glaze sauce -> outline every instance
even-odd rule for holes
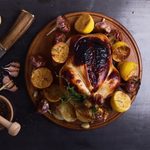
[[[109,60],[110,52],[109,48],[106,42],[101,41],[99,38],[95,37],[85,37],[80,39],[75,43],[73,47],[74,55],[74,64],[78,66],[81,65],[86,64],[87,68],[87,72],[91,83],[93,87],[96,87],[99,80],[99,76],[101,71],[102,73],[106,69],[108,65],[107,65]]]

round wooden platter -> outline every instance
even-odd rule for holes
[[[30,81],[32,69],[32,66],[30,62],[30,57],[33,55],[37,54],[41,54],[46,57],[44,58],[50,59],[50,50],[52,46],[52,40],[51,36],[46,36],[47,33],[55,27],[56,20],[53,20],[45,27],[39,32],[33,41],[29,49],[26,59],[25,74],[27,89],[31,99],[35,105],[35,100],[33,97],[34,88],[31,83]],[[131,34],[130,34],[126,28],[117,21],[109,17],[99,13],[87,12],[90,14],[91,14],[94,19],[95,22],[101,21],[103,17],[104,18],[105,18],[107,23],[113,28],[118,30],[121,32],[123,39],[123,41],[127,42],[131,49],[131,51],[130,55],[127,60],[128,61],[133,61],[137,63],[138,65],[137,75],[138,75],[141,80],[142,74],[142,67],[141,56],[137,45]],[[54,118],[51,114],[47,113],[45,113],[44,116],[45,116],[53,122],[64,127],[73,129],[77,129],[79,130],[84,128],[81,128],[81,123],[78,122],[78,121],[71,123],[69,123],[65,121],[61,121]],[[122,114],[113,112],[104,123],[104,121],[99,121],[95,122],[91,125],[90,129],[98,128],[108,124],[119,117]],[[79,16],[84,13],[88,13],[86,12],[76,12],[74,13],[70,13],[65,15],[65,16],[69,21],[71,23],[72,29],[74,24],[74,23]],[[134,101],[135,97],[135,95],[132,99],[132,103]]]

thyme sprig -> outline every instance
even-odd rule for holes
[[[62,102],[68,102],[72,100],[75,101],[82,102],[88,97],[85,95],[83,95],[79,93],[76,91],[74,86],[71,86],[70,82],[65,78],[63,76],[59,76],[57,75],[55,76],[61,78],[65,80],[67,84],[66,89],[67,90],[65,94],[60,98]]]

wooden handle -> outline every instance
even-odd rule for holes
[[[34,15],[24,10],[22,10],[16,21],[12,27],[9,31],[7,35],[5,37],[0,43],[1,43],[5,50],[7,50],[22,36],[30,26],[32,23],[34,19]]]
[[[8,129],[8,133],[13,136],[16,136],[19,132],[21,128],[21,125],[19,123],[15,122],[13,122],[13,123],[4,118],[5,117],[0,116],[0,124],[6,128]]]

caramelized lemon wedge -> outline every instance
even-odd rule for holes
[[[42,89],[46,88],[50,86],[53,80],[53,77],[51,72],[48,68],[44,67],[40,67],[42,68],[39,68],[33,71],[31,77],[31,81],[34,87],[41,89]]]
[[[79,32],[85,34],[91,33],[93,31],[94,27],[94,21],[91,15],[87,14],[84,14],[80,16],[75,23],[75,29]]]
[[[123,61],[128,57],[130,53],[130,49],[128,45],[126,45],[128,44],[122,41],[118,41],[120,42],[116,42],[112,47],[112,56],[114,61],[119,62]]]
[[[137,69],[137,64],[134,62],[130,62],[124,61],[126,62],[119,63],[119,65],[118,65],[121,77],[126,81],[130,79],[131,77],[136,75]]]
[[[51,52],[52,57],[53,61],[60,64],[65,62],[67,59],[69,52],[69,48],[67,44],[63,42],[60,42],[56,44],[52,47]]]
[[[131,104],[131,100],[129,96],[125,93],[121,91],[116,91],[112,97],[111,100],[111,105],[114,111],[119,112],[124,112],[128,110],[130,108]]]

